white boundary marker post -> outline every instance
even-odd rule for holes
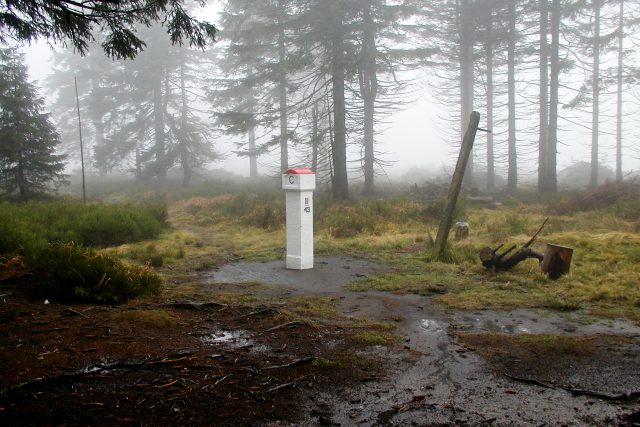
[[[313,195],[316,185],[314,172],[306,168],[294,168],[288,170],[282,177],[282,187],[285,192],[286,198],[286,268],[298,270],[312,269],[314,265],[313,222]]]

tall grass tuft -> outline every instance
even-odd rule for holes
[[[45,298],[67,302],[90,302],[114,304],[126,302],[131,299],[143,295],[160,293],[161,279],[148,267],[127,266],[118,259],[72,243],[62,244],[58,243],[49,245],[29,257],[27,263],[32,266],[33,279],[28,287],[29,293],[36,298]]]

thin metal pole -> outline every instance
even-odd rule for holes
[[[81,160],[82,180],[82,184],[83,202],[86,206],[86,198],[85,175],[84,160],[83,149],[83,145],[81,125],[81,121],[79,99],[77,81],[77,79],[74,75],[74,81],[75,87],[77,108],[78,120],[79,131],[80,147]]]

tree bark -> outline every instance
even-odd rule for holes
[[[540,79],[539,102],[540,106],[539,115],[539,136],[538,159],[538,190],[543,192],[547,188],[548,172],[547,174],[548,161],[549,108],[549,83],[548,20],[548,0],[540,0],[540,40],[539,44],[540,65],[539,69],[540,75]]]
[[[360,85],[364,106],[364,157],[363,161],[364,171],[364,186],[363,193],[370,196],[373,192],[374,180],[374,125],[375,101],[377,94],[376,57],[375,34],[375,28],[371,12],[371,1],[367,1],[363,7],[363,41],[362,52]]]
[[[281,171],[284,173],[288,168],[288,120],[287,113],[288,109],[287,100],[287,82],[286,59],[286,49],[284,24],[281,24],[280,32],[278,38],[278,50],[280,70],[280,79],[278,85],[280,124],[280,140],[281,162]]]
[[[593,188],[598,185],[599,159],[599,106],[600,84],[600,36],[601,14],[601,0],[593,0],[594,16],[593,60],[592,91],[592,134],[591,157],[591,164],[590,187]]]
[[[487,113],[486,119],[487,123],[487,129],[492,132],[487,132],[487,185],[486,183],[487,191],[492,192],[495,190],[495,176],[494,153],[493,127],[494,93],[493,70],[493,10],[488,6],[486,19],[487,31],[485,44],[487,91],[486,95]]]
[[[460,85],[461,113],[460,122],[461,140],[464,140],[465,131],[468,117],[472,114],[474,104],[473,99],[474,95],[473,54],[473,45],[474,41],[473,32],[473,17],[471,12],[469,3],[465,0],[457,0],[457,4],[459,16],[460,52],[459,62],[460,70]],[[466,170],[464,174],[464,186],[468,188],[472,188],[474,181],[474,171],[473,152],[471,152],[466,166]]]
[[[508,0],[509,27],[508,44],[508,138],[508,173],[507,190],[511,193],[515,192],[517,185],[517,158],[516,135],[516,116],[515,93],[515,48],[516,26],[516,7],[515,0]]]
[[[319,104],[315,103],[312,110],[312,153],[311,170],[317,173],[318,161],[318,157],[319,135],[319,116],[318,105]]]
[[[256,144],[255,127],[252,122],[249,128],[248,133],[249,156],[250,168],[250,178],[255,180],[258,176],[257,159],[256,148]]]
[[[190,186],[192,175],[192,169],[189,161],[188,132],[188,106],[186,93],[185,76],[185,64],[184,51],[181,52],[180,77],[181,103],[181,120],[180,131],[179,150],[180,160],[183,171],[183,180],[182,185],[185,189]]]
[[[332,42],[332,86],[334,122],[334,137],[332,141],[333,181],[333,195],[336,200],[346,200],[349,195],[346,156],[346,123],[345,90],[344,37],[344,32],[343,21],[344,11],[337,5],[332,8],[333,29]]]
[[[616,125],[616,181],[621,182],[623,178],[622,173],[622,127],[623,83],[623,54],[624,32],[624,0],[620,0],[619,8],[618,39],[618,48],[617,81],[617,102]]]
[[[157,76],[153,76],[154,80],[153,93],[153,99],[155,146],[155,157],[156,163],[155,172],[159,180],[166,180],[165,150],[164,117],[162,86],[162,71]]]
[[[557,139],[558,117],[559,93],[559,76],[560,70],[559,47],[561,8],[561,0],[553,0],[551,14],[551,38],[550,73],[549,116],[549,135],[547,151],[546,184],[544,191],[549,192],[557,192],[557,174],[556,170],[557,154]]]
[[[547,244],[545,250],[541,267],[541,271],[548,274],[550,279],[556,279],[569,272],[573,252],[572,248],[565,247],[551,244]]]

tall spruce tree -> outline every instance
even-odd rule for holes
[[[64,182],[64,156],[56,153],[56,148],[60,142],[54,126],[50,123],[48,114],[43,113],[44,100],[39,95],[36,86],[28,80],[28,71],[23,55],[13,48],[0,49],[0,189],[7,194],[17,194],[23,201],[33,196],[56,188]]]
[[[169,38],[158,26],[140,29],[140,34],[151,40],[146,50],[133,60],[113,61],[103,55],[96,44],[84,58],[66,51],[57,55],[56,72],[49,77],[49,85],[56,89],[57,99],[53,106],[62,125],[75,114],[75,103],[68,102],[71,95],[68,90],[69,74],[76,72],[78,76],[83,116],[89,119],[82,126],[87,129],[89,146],[93,148],[94,163],[103,173],[114,169],[135,171],[137,178],[156,177],[162,181],[171,167],[178,166],[183,170],[183,186],[189,185],[195,169],[219,157],[210,141],[210,127],[205,124],[203,116],[195,107],[204,95],[202,76],[208,71],[208,64],[201,51],[171,45]]]
[[[219,111],[217,118],[223,122],[243,117],[244,126],[237,127],[237,131],[254,135],[257,126],[269,129],[278,129],[276,136],[265,142],[263,147],[250,147],[241,153],[254,157],[256,153],[272,147],[278,147],[280,151],[280,170],[287,170],[289,163],[289,142],[294,136],[289,124],[289,115],[292,109],[290,102],[291,95],[296,89],[289,77],[301,69],[303,59],[297,44],[296,17],[298,7],[293,0],[227,0],[222,14],[223,40],[226,45],[226,54],[221,58],[220,67],[226,78],[220,89],[212,93],[212,101],[216,104],[221,101],[229,107],[226,111]],[[244,90],[251,102],[238,102],[238,89]],[[243,123],[236,121],[235,126]]]

